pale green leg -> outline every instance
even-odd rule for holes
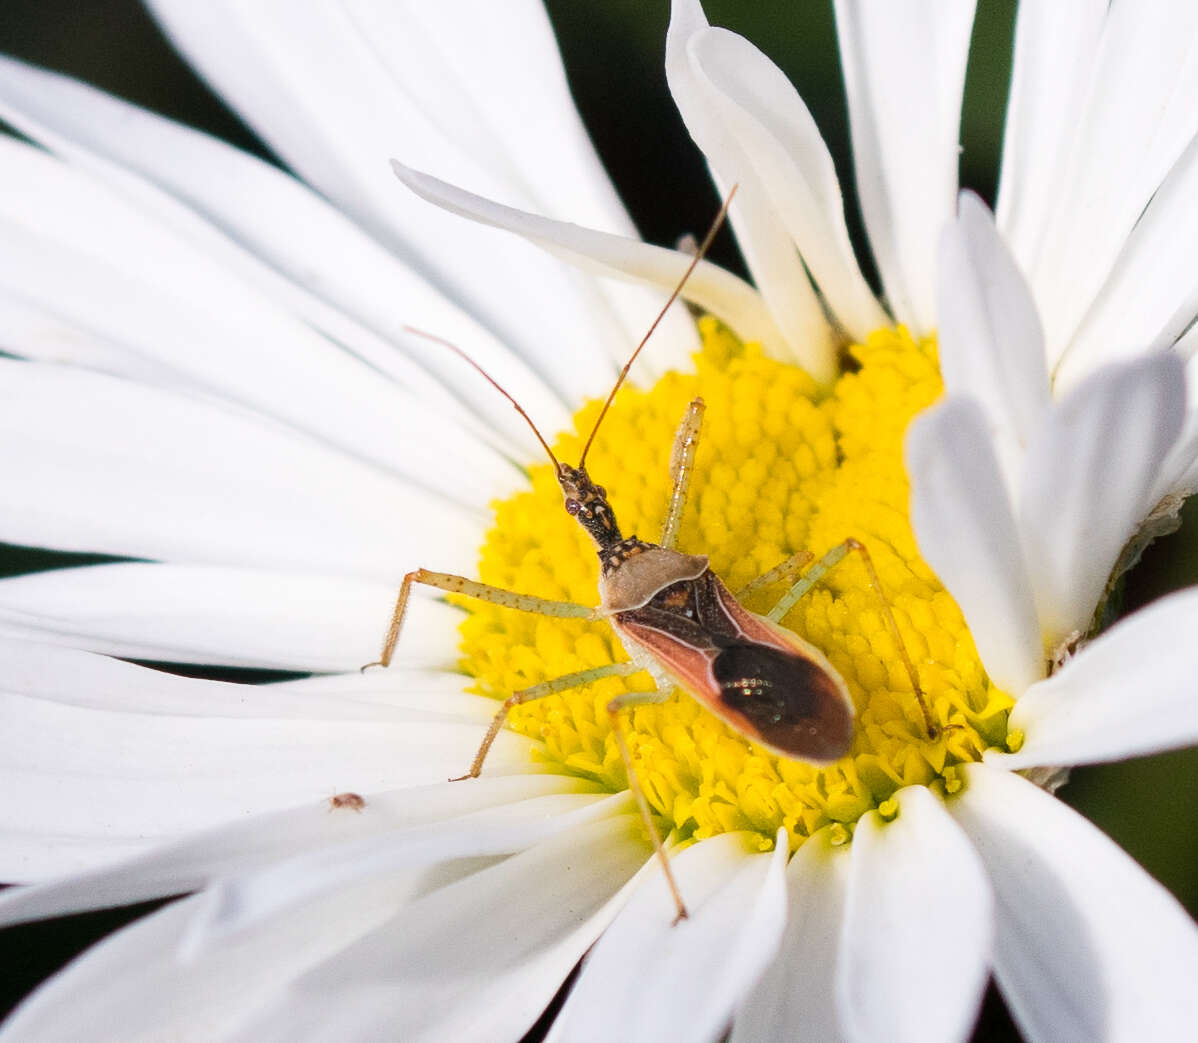
[[[568,674],[516,691],[503,702],[493,718],[469,770],[465,775],[449,780],[456,781],[478,777],[484,762],[508,714],[513,707],[613,676],[628,676],[639,672],[643,669],[630,661],[608,664]]]
[[[625,765],[630,788],[634,795],[644,824],[653,843],[654,848],[676,906],[675,924],[689,915],[682,898],[667,855],[656,827],[646,798],[637,778],[619,716],[622,711],[638,705],[657,704],[664,702],[669,698],[670,692],[656,689],[648,692],[628,692],[614,698],[608,704],[612,730]]]
[[[696,398],[689,405],[676,434],[671,455],[670,470],[672,491],[660,543],[663,548],[672,549],[675,545],[693,474],[694,458],[705,408],[702,398]]]
[[[406,611],[412,584],[418,583],[514,609],[554,617],[596,620],[602,617],[597,609],[570,602],[557,601],[509,591],[460,576],[418,569],[406,574],[402,582],[390,623],[385,637],[380,659],[362,667],[363,672],[371,666],[388,667],[399,637]]]
[[[923,717],[928,737],[935,740],[942,730],[935,724],[912,659],[900,632],[871,557],[862,543],[850,538],[832,549],[809,569],[787,592],[767,615],[772,622],[779,623],[805,593],[853,550],[861,556],[870,584],[878,598],[883,618],[894,640]]]

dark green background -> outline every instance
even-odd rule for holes
[[[668,97],[662,59],[669,5],[663,0],[548,0],[575,96],[598,148],[624,200],[647,240],[669,244],[687,232],[702,233],[718,205],[700,158]],[[78,76],[115,93],[265,155],[255,139],[175,56],[149,19],[133,0],[4,0],[0,16],[0,50]],[[1193,801],[1198,789],[1198,751],[1186,751],[1126,763],[1078,770],[1061,796],[1104,829],[1193,910],[1198,909],[1198,834]],[[852,232],[860,248],[862,242],[849,166],[848,135],[830,3],[777,0],[706,0],[708,20],[744,34],[786,71],[815,115],[842,173]],[[993,200],[1010,53],[1014,0],[979,0],[962,130],[962,184]],[[101,914],[0,932],[4,964],[5,1007],[69,956],[123,920],[124,914]],[[1198,581],[1198,513],[1190,509],[1183,531],[1154,547],[1128,584],[1127,605],[1132,609],[1165,592]],[[0,548],[0,575],[54,566],[60,560],[18,548]],[[999,1002],[991,993],[976,1035],[980,1041],[1015,1038]],[[740,267],[733,243],[725,232],[712,253],[725,266]]]

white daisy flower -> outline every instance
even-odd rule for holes
[[[474,755],[498,694],[623,655],[607,625],[474,606],[469,617],[427,598],[412,606],[395,668],[367,673],[399,579],[416,565],[475,575],[540,596],[594,600],[594,560],[529,432],[500,397],[412,327],[452,339],[505,385],[574,460],[616,366],[647,326],[661,294],[564,267],[527,244],[441,212],[395,186],[384,158],[399,155],[403,180],[444,207],[511,230],[599,274],[671,289],[690,258],[638,242],[574,115],[543,12],[534,5],[312,6],[155,1],[154,12],[206,76],[310,187],[219,143],[74,83],[7,60],[0,67],[0,114],[42,148],[0,139],[0,324],[5,341],[1,539],[137,559],[0,581],[0,678],[6,697],[3,877],[33,884],[0,896],[0,923],[190,893],[97,945],[32,996],[6,1024],[7,1039],[519,1039],[580,961],[583,968],[549,1034],[558,1039],[766,1039],[963,1039],[991,972],[1029,1040],[1172,1038],[1193,1024],[1198,931],[1177,902],[1096,829],[1045,791],[1059,768],[1191,744],[1198,731],[1186,637],[1198,620],[1198,593],[1179,592],[1095,637],[1090,624],[1145,521],[1193,488],[1196,455],[1185,368],[1197,284],[1181,258],[1192,237],[1197,16],[1184,3],[1028,5],[1020,12],[997,224],[971,196],[957,201],[957,129],[972,5],[837,3],[859,194],[885,294],[875,299],[850,251],[836,175],[812,118],[782,74],[746,40],[708,25],[696,1],[674,3],[666,56],[671,89],[720,186],[740,185],[731,216],[754,285],[704,262],[683,292],[710,314],[698,326],[671,312],[588,457],[628,530],[661,531],[672,427],[696,393],[709,403],[680,547],[705,554],[734,589],[803,548],[820,553],[851,536],[869,545],[936,725],[929,730],[863,571],[846,563],[795,605],[784,622],[821,649],[846,682],[857,711],[852,751],[825,769],[777,758],[682,697],[628,715],[637,776],[676,846],[671,862],[692,916],[679,925],[633,805],[603,708],[626,684],[618,679],[520,707],[477,781],[446,784]],[[313,671],[319,677],[254,687],[166,675],[112,657]]]

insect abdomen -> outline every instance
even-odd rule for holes
[[[852,740],[853,717],[830,673],[808,658],[756,643],[734,643],[722,649],[712,661],[711,672],[721,691],[720,700],[729,712],[744,719],[746,732],[772,748],[793,757],[819,762],[834,761],[848,752]]]

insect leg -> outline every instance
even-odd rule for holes
[[[630,788],[634,794],[642,819],[652,841],[656,855],[661,865],[677,911],[674,924],[689,917],[659,834],[655,826],[647,800],[637,778],[619,716],[620,712],[633,706],[665,702],[670,692],[658,689],[650,692],[629,692],[615,698],[608,704],[612,730],[625,765]]]
[[[804,567],[814,560],[814,555],[808,551],[800,551],[760,576],[734,593],[737,599],[742,600],[747,596],[773,584],[785,580],[793,580],[801,571]]]
[[[503,702],[493,718],[468,772],[464,775],[450,780],[457,781],[478,777],[486,757],[511,709],[515,706],[549,696],[611,676],[627,676],[642,671],[642,667],[630,662],[618,662],[568,674],[516,691]]]
[[[438,573],[423,569],[417,569],[405,575],[401,585],[379,659],[362,667],[363,671],[373,666],[387,667],[390,663],[403,623],[412,584],[418,583],[522,611],[557,617],[593,619],[600,618],[598,610],[570,602],[558,601],[521,594],[451,574]]]
[[[670,469],[672,490],[660,543],[663,548],[672,549],[675,544],[693,473],[693,466],[705,405],[701,398],[696,398],[689,405],[676,434],[671,455]]]
[[[934,722],[912,659],[902,636],[870,555],[862,543],[851,538],[833,548],[797,581],[766,616],[775,623],[780,622],[796,603],[818,581],[845,558],[850,551],[858,553],[861,557],[869,582],[879,601],[886,626],[895,642],[921,712],[929,738],[935,739],[942,731]]]

